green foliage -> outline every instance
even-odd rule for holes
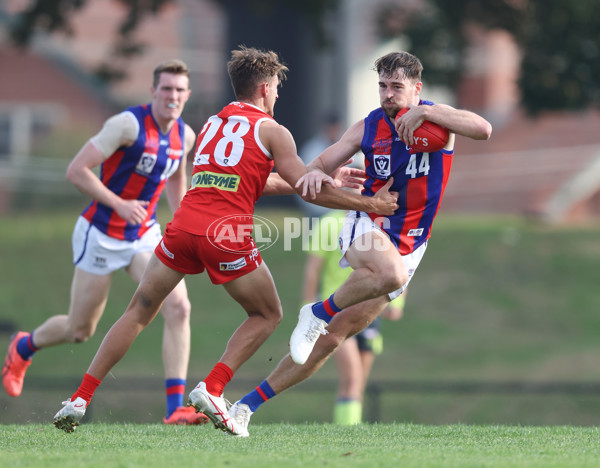
[[[523,95],[523,104],[532,113],[538,113],[543,110],[577,110],[600,105],[600,85],[598,81],[600,74],[600,3],[596,0],[555,0],[548,2],[538,0],[530,4],[530,20],[527,28],[517,35],[517,39],[523,50],[523,54],[519,84]]]
[[[245,439],[233,438],[209,427],[167,427],[156,425],[120,425],[92,424],[80,426],[74,434],[65,434],[47,425],[0,426],[0,449],[5,466],[48,468],[58,466],[65,468],[85,466],[102,468],[123,467],[162,468],[166,466],[252,467],[273,468],[294,466],[361,467],[387,467],[396,466],[422,468],[458,467],[519,468],[523,467],[558,468],[597,466],[600,453],[597,428],[551,427],[471,426],[460,425],[432,426],[401,424],[383,424],[343,427],[326,424],[292,425],[286,424],[251,425],[251,436]]]
[[[176,0],[153,0],[149,1],[127,0],[120,1],[126,9],[127,13],[119,28],[117,36],[114,40],[113,52],[96,68],[96,76],[106,82],[123,80],[127,75],[126,69],[121,65],[121,61],[144,53],[145,45],[135,38],[135,32],[143,19],[148,15],[156,14],[169,4],[174,4]],[[11,28],[11,36],[14,42],[21,46],[27,46],[30,42],[38,28],[50,32],[61,32],[68,35],[73,35],[69,17],[76,11],[84,7],[88,0],[61,0],[55,1],[33,0],[25,10],[14,19]],[[328,41],[323,25],[323,16],[338,5],[339,0],[288,0],[285,5],[303,16],[316,37],[317,43],[323,45]],[[250,7],[254,10],[265,14],[281,6],[282,2],[275,0],[249,0]],[[236,0],[214,0],[218,3],[231,4]]]
[[[17,19],[12,26],[11,31],[11,35],[14,41],[19,45],[26,45],[30,42],[37,27],[41,27],[50,32],[60,31],[68,35],[72,35],[73,33],[68,20],[68,15],[82,7],[85,2],[78,0],[59,0],[50,2],[46,1],[40,1],[32,2],[29,6]]]
[[[469,44],[469,27],[475,26],[487,30],[499,28],[508,30],[516,33],[525,27],[526,20],[516,2],[508,2],[504,0],[492,0],[484,2],[468,0],[428,0],[417,4],[397,5],[393,4],[383,7],[378,18],[379,31],[382,38],[390,38],[403,35],[409,42],[409,50],[421,59],[425,69],[427,82],[453,87],[457,84],[465,70],[465,49]]]
[[[465,48],[469,43],[471,29],[475,27],[487,30],[502,29],[512,34],[523,53],[519,83],[524,110],[534,115],[547,110],[577,110],[600,105],[600,85],[596,78],[600,73],[600,2],[593,0],[574,1],[570,0],[492,0],[484,2],[472,0],[429,0],[410,7],[395,5],[385,7],[379,16],[379,24],[382,38],[403,35],[410,41],[410,51],[421,58],[425,68],[427,82],[452,86],[456,85],[465,68]]]
[[[115,39],[114,48],[110,56],[98,65],[96,73],[99,78],[105,81],[118,81],[126,76],[125,71],[120,67],[115,65],[115,59],[126,59],[144,52],[144,44],[136,40],[134,34],[137,28],[146,15],[155,14],[167,5],[175,3],[175,0],[154,0],[141,2],[137,0],[121,0],[128,13],[120,26],[118,35]],[[70,17],[75,11],[84,7],[88,0],[60,0],[54,1],[37,0],[30,2],[29,7],[14,20],[11,29],[11,36],[16,44],[27,47],[38,28],[51,32],[61,32],[71,36],[73,32],[70,23]]]
[[[428,0],[424,2],[391,2],[379,10],[377,25],[382,38],[405,36],[410,42],[409,50],[421,59],[425,67],[427,82],[455,87],[465,69],[465,49],[470,42],[470,28],[501,29],[511,32],[522,52],[522,59],[519,83],[524,110],[533,115],[550,110],[578,110],[600,105],[600,83],[597,79],[600,74],[600,3],[596,0],[489,0],[484,2],[475,0]],[[156,13],[176,0],[154,0],[147,2],[123,0],[128,13],[115,39],[114,50],[97,68],[97,76],[106,81],[123,79],[126,73],[119,61],[144,52],[144,44],[135,40],[134,33],[144,16]],[[70,14],[84,6],[87,0],[66,0],[54,1],[36,0],[13,22],[11,35],[17,44],[28,45],[37,27],[52,32],[72,33],[69,22]],[[284,3],[273,0],[251,0],[247,2],[254,11],[267,15],[283,5],[299,13],[312,30],[319,45],[327,44],[330,40],[323,25],[325,16],[339,5],[340,0],[291,0]],[[230,5],[239,0],[215,0],[224,5]]]

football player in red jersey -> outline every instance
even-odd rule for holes
[[[166,297],[181,282],[185,275],[206,272],[214,284],[222,284],[227,291],[245,310],[247,318],[232,335],[218,363],[189,395],[189,403],[210,418],[216,426],[233,435],[246,436],[248,431],[239,427],[229,415],[223,395],[224,388],[237,370],[269,337],[282,318],[282,310],[273,279],[251,236],[254,206],[261,194],[294,193],[296,183],[307,171],[297,154],[294,140],[289,131],[274,120],[274,108],[278,95],[278,88],[287,70],[274,52],[242,47],[233,51],[227,68],[237,100],[209,118],[198,136],[191,185],[143,273],[140,283],[126,311],[106,335],[80,386],[54,418],[56,427],[71,433],[78,424],[95,390],[113,366],[121,359],[136,337],[154,318]],[[366,197],[334,188],[335,181],[328,175],[320,180],[317,202],[333,208],[352,208],[389,215],[397,209],[397,195],[389,192],[390,181],[374,197]],[[272,175],[272,167],[277,168],[277,174]]]
[[[422,64],[418,58],[406,52],[394,52],[379,58],[375,63],[378,80],[380,107],[350,127],[341,138],[308,165],[309,172],[297,182],[303,193],[315,194],[327,173],[361,150],[365,156],[366,181],[361,192],[366,198],[374,196],[392,181],[391,190],[398,195],[398,209],[389,217],[366,211],[350,211],[340,234],[341,266],[354,269],[347,280],[326,300],[302,306],[297,325],[290,339],[290,354],[286,355],[271,374],[252,391],[231,407],[230,414],[241,428],[246,429],[251,415],[265,401],[307,378],[319,369],[340,344],[372,322],[388,304],[405,290],[424,253],[448,178],[454,150],[455,133],[474,139],[485,140],[491,136],[491,125],[483,118],[472,112],[420,99]],[[449,140],[445,147],[435,152],[411,152],[414,132],[426,119],[450,130]],[[398,110],[410,109],[395,122]]]
[[[171,60],[160,64],[154,70],[151,90],[152,100],[149,104],[131,107],[107,120],[100,131],[87,142],[70,163],[66,177],[81,191],[93,199],[78,219],[73,234],[73,258],[75,267],[68,315],[53,315],[30,333],[18,332],[11,340],[2,373],[4,388],[9,396],[18,397],[21,393],[26,370],[32,362],[32,355],[40,349],[65,343],[82,343],[93,335],[105,308],[114,272],[124,268],[137,283],[153,251],[160,240],[161,230],[154,210],[165,186],[169,205],[173,211],[177,209],[186,189],[186,156],[194,146],[195,133],[180,117],[190,95],[188,66],[180,60]],[[185,285],[182,280],[165,301],[162,310],[165,320],[162,351],[166,382],[167,413],[164,422],[170,424],[195,424],[207,422],[207,418],[193,413],[182,403],[190,353],[190,306]],[[101,165],[100,177],[91,170]]]

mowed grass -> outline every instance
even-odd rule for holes
[[[409,288],[405,317],[397,322],[383,321],[384,351],[375,361],[370,383],[379,387],[367,396],[365,419],[383,423],[596,426],[600,420],[600,392],[594,391],[600,381],[600,296],[598,289],[600,254],[598,225],[549,227],[514,217],[449,216],[442,212],[436,221],[428,250]],[[19,329],[31,330],[52,314],[66,313],[72,272],[70,236],[79,208],[5,216],[0,219],[0,320]],[[50,421],[64,399],[73,393],[107,330],[125,309],[136,285],[121,271],[116,275],[105,313],[94,336],[86,343],[52,347],[37,353],[28,374],[22,396],[16,400],[0,393],[0,424],[25,422],[38,423]],[[93,423],[158,423],[164,415],[164,383],[161,357],[162,319],[158,318],[140,335],[123,360],[113,370],[96,393],[89,411]],[[287,251],[282,240],[262,253],[278,286],[284,312],[283,321],[266,343],[236,374],[226,390],[226,398],[235,401],[263,380],[287,351],[289,336],[296,323],[305,257],[297,238]],[[211,285],[205,274],[186,278],[192,306],[192,350],[187,391],[208,373],[221,354],[230,335],[244,318],[244,313],[222,288]],[[313,378],[268,402],[253,417],[254,424],[330,422],[338,373],[331,359]],[[514,381],[542,385],[547,382],[584,384],[581,391],[518,392],[494,391],[493,385]],[[449,390],[444,384],[459,384],[472,381],[490,382],[492,391],[473,393]],[[299,216],[291,209],[261,209],[259,214],[269,218],[282,230],[287,216]],[[0,351],[6,350],[9,334],[0,335]],[[163,225],[171,217],[165,210],[158,215]]]
[[[582,428],[566,426],[541,427],[444,425],[430,426],[406,424],[373,424],[350,427],[342,427],[329,424],[259,424],[251,427],[251,436],[245,439],[233,438],[208,426],[192,427],[167,427],[159,425],[115,424],[90,424],[81,426],[72,434],[62,433],[49,424],[43,425],[0,426],[0,445],[3,466],[44,468],[48,467],[127,467],[162,468],[166,466],[249,467],[273,468],[298,466],[355,467],[413,467],[418,468],[461,467],[516,467],[575,467],[579,468],[600,466],[600,435],[597,428]]]

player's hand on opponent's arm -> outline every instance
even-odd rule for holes
[[[302,187],[302,198],[309,198],[314,200],[319,192],[320,193],[323,183],[326,183],[336,188],[336,183],[332,177],[324,173],[322,170],[314,168],[309,171],[298,179],[295,186],[296,190]]]
[[[393,183],[393,177],[390,178],[383,187],[376,192],[373,196],[369,198],[373,205],[372,209],[368,211],[370,212],[386,216],[391,216],[399,208],[397,201],[399,194],[400,193],[389,190]]]
[[[305,197],[307,193],[311,193],[311,199],[315,198],[316,194],[320,192],[321,187],[324,182],[338,188],[342,187],[354,189],[361,189],[366,179],[366,172],[358,168],[346,167],[354,161],[351,158],[335,170],[328,176],[320,168],[314,168],[308,171],[306,175],[302,176],[296,183],[296,189],[303,183],[303,192],[302,196]]]
[[[367,201],[367,206],[363,211],[374,213],[386,216],[393,215],[398,208],[397,200],[399,195],[398,192],[390,192],[389,190],[393,182],[393,178],[390,178],[382,188],[372,197],[364,197],[363,200]],[[316,194],[320,193],[322,185],[326,183],[335,187],[335,181],[329,176],[319,169],[314,168],[299,178],[295,186],[296,190],[302,187],[302,197],[306,199],[316,199]]]
[[[120,217],[124,219],[130,224],[134,225],[141,224],[146,218],[148,214],[146,208],[149,204],[149,201],[129,199],[121,199],[117,206],[116,205],[115,210]]]
[[[336,187],[341,187],[353,189],[361,189],[366,179],[366,174],[364,170],[356,168],[342,166],[337,169],[330,174],[333,179]]]

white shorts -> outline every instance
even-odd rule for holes
[[[345,256],[348,249],[358,239],[365,234],[372,231],[379,231],[388,237],[388,234],[370,219],[366,213],[355,211],[349,211],[346,217],[339,236],[339,243],[342,255],[339,264],[342,268],[346,268],[350,266]],[[406,289],[414,274],[427,248],[427,240],[408,255],[403,255],[402,258],[408,271],[408,279],[402,287],[388,294],[390,300],[394,300]]]
[[[135,255],[141,252],[153,251],[162,238],[160,225],[157,221],[139,240],[131,241],[116,239],[105,234],[92,225],[84,218],[80,216],[77,221],[72,236],[73,259],[74,265],[89,273],[100,275],[106,275],[130,265]]]

